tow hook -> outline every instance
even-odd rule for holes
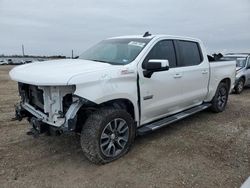
[[[20,121],[24,118],[22,117],[26,117],[25,116],[24,112],[20,104],[16,104],[15,107],[15,117],[10,120],[15,121],[16,120]]]
[[[27,135],[33,135],[34,137],[38,137],[40,133],[41,135],[44,131],[43,129],[41,120],[38,119],[34,117],[32,117],[29,119],[29,123],[30,123],[32,127],[27,133]]]
[[[29,135],[34,136],[32,137],[37,138],[39,136],[39,132],[33,128],[32,127],[29,131],[28,130],[26,134]]]

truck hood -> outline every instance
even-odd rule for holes
[[[110,68],[115,66],[105,63],[97,62],[93,61],[76,59],[66,59],[62,60],[56,60],[40,62],[36,62],[28,64],[18,66],[12,69],[9,74],[12,80],[24,83],[35,85],[67,85],[69,80],[75,76],[82,74],[86,74],[88,73],[102,71]]]

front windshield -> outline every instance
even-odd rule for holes
[[[241,57],[225,57],[222,59],[228,60],[232,60],[236,61],[236,67],[243,68],[245,67],[247,58]]]
[[[79,60],[80,59],[95,61],[113,64],[118,65],[122,65],[127,64],[133,61],[139,54],[148,43],[151,39],[137,38],[127,38],[125,39],[108,39],[101,42],[89,49],[79,56]]]

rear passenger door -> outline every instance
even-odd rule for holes
[[[202,52],[200,46],[198,42],[187,41],[181,40],[175,40],[175,44],[177,51],[178,62],[178,66],[175,70],[176,72],[176,79],[179,79],[179,87],[181,87],[183,96],[180,102],[183,106],[183,108],[188,108],[202,103],[208,92],[209,72],[209,63],[207,59],[203,58]]]

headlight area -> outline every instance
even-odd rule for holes
[[[61,132],[74,130],[76,125],[76,112],[80,109],[84,102],[84,99],[73,95],[75,90],[75,86],[37,86],[19,83],[19,93],[21,97],[20,103],[16,107],[16,120],[22,120],[25,116],[33,127],[33,131],[37,131],[38,133],[42,133],[48,130],[61,131]]]

